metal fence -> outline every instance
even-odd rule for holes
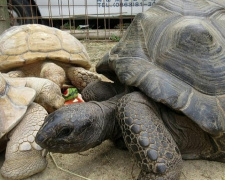
[[[156,0],[7,0],[8,4],[9,19],[11,26],[32,23],[36,23],[43,24],[61,29],[69,32],[79,39],[109,39],[117,41],[123,34],[126,29],[132,21],[135,15],[146,10],[154,4]]]

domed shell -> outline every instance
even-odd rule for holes
[[[26,112],[28,107],[33,101],[36,95],[36,91],[30,88],[25,87],[26,82],[21,80],[19,81],[18,82],[16,78],[10,78],[0,73],[0,138],[1,138],[18,124]]]
[[[169,0],[167,1],[161,1],[144,13],[138,14],[122,39],[97,65],[97,72],[102,73],[109,77],[117,76],[120,81],[128,85],[137,87],[147,95],[156,101],[165,104],[173,109],[182,112],[190,118],[204,130],[212,134],[217,134],[225,131],[225,34],[225,7],[220,6],[220,4],[205,0],[193,1]]]
[[[6,71],[13,68],[19,67],[30,64],[40,61],[49,60],[54,60],[66,63],[70,63],[87,69],[91,68],[90,59],[83,45],[73,36],[68,33],[55,28],[37,24],[31,24],[25,25],[12,27],[4,32],[0,37],[0,72]]]

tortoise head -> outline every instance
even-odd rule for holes
[[[100,144],[104,139],[105,125],[104,120],[101,116],[102,112],[100,107],[93,103],[78,103],[76,104],[68,105],[61,108],[50,114],[46,117],[45,122],[42,126],[37,134],[35,139],[36,143],[40,145],[41,147],[46,149],[52,152],[65,153],[71,153],[84,151],[94,147]]]

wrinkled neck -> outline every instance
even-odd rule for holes
[[[101,134],[100,140],[101,142],[105,140],[109,139],[113,140],[119,138],[121,135],[121,133],[118,122],[117,122],[115,114],[116,110],[117,101],[124,95],[122,94],[120,94],[106,101],[98,102],[93,101],[92,103],[96,104],[100,109],[101,113],[101,118],[103,130]]]

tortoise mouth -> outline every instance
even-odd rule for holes
[[[54,138],[47,138],[43,135],[41,134],[37,134],[35,139],[36,143],[44,149],[46,149],[51,152],[58,153],[72,153],[81,152],[86,150],[90,148],[91,148],[93,140],[93,136],[89,136],[85,141],[79,142],[70,142],[67,140],[63,140],[59,139],[52,137]]]
[[[81,146],[80,144],[68,143],[54,143],[50,142],[49,144],[46,144],[42,146],[40,145],[42,148],[46,149],[50,152],[59,153],[66,153],[64,154],[70,153],[74,153],[81,152],[86,150],[85,146]]]

